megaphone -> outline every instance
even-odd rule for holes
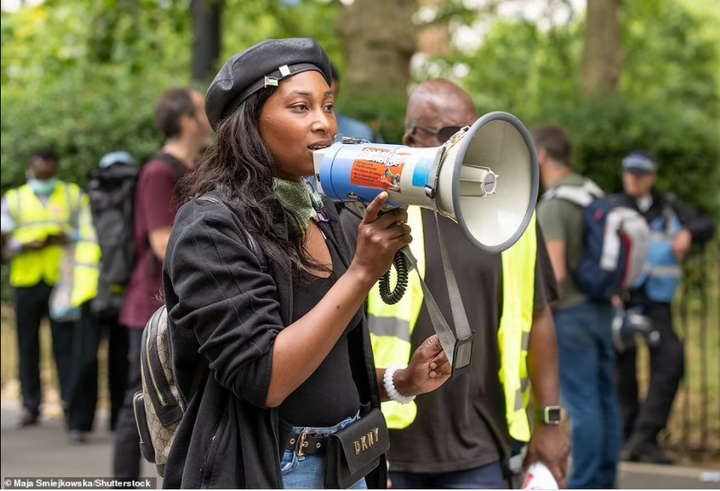
[[[314,153],[314,161],[317,190],[335,202],[370,202],[384,190],[390,195],[386,206],[399,207],[414,205],[434,210],[459,224],[468,240],[478,248],[490,253],[500,253],[517,242],[528,226],[537,203],[539,183],[539,172],[534,144],[527,128],[514,116],[505,112],[492,112],[483,116],[472,125],[461,130],[440,147],[414,148],[403,145],[376,144],[361,140],[345,139]]]
[[[314,163],[317,191],[336,202],[368,204],[385,190],[390,195],[385,207],[419,206],[430,209],[457,222],[470,242],[480,249],[490,253],[499,253],[509,248],[519,240],[531,220],[538,199],[539,172],[534,144],[529,132],[517,118],[505,112],[493,112],[483,116],[471,126],[462,129],[441,146],[429,148],[411,148],[404,145],[373,144],[365,140],[344,139],[327,148],[314,152]],[[433,325],[452,367],[453,378],[470,370],[474,333],[470,328],[442,238],[439,234],[440,246],[456,330],[452,331],[424,283],[425,300]],[[390,270],[380,279],[379,290],[382,300],[388,304],[398,303],[406,289],[409,269],[406,260],[413,261],[411,252],[406,248],[396,254],[394,263],[397,271],[397,281],[394,291],[390,291]]]

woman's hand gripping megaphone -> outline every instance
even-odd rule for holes
[[[412,242],[411,228],[406,224],[407,218],[407,211],[402,208],[396,208],[383,212],[384,207],[388,199],[388,192],[382,192],[368,205],[358,229],[358,240],[356,252],[350,268],[356,268],[360,273],[375,282],[389,271],[398,252]]]

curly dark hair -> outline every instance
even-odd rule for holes
[[[301,273],[300,266],[317,271],[327,272],[328,268],[314,261],[305,251],[305,234],[299,218],[293,211],[282,207],[273,192],[273,178],[279,176],[279,165],[260,135],[258,125],[263,107],[277,89],[268,88],[252,95],[217,125],[217,141],[199,163],[196,169],[184,179],[179,190],[181,202],[185,203],[213,190],[217,191],[221,199],[239,218],[248,233],[254,237],[264,252],[274,264],[297,276]],[[275,228],[278,218],[277,210],[282,210],[287,218],[288,228],[288,237],[279,236]]]

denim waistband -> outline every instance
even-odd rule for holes
[[[305,433],[323,435],[329,435],[337,433],[360,419],[360,411],[355,416],[349,417],[332,427],[292,427],[292,433],[299,434]]]

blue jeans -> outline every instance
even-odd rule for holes
[[[503,471],[500,462],[495,462],[478,468],[462,471],[439,473],[426,473],[390,472],[390,478],[393,489],[503,489],[507,487],[503,477]]]
[[[603,488],[614,485],[617,477],[617,468],[622,440],[622,430],[618,400],[614,383],[615,355],[611,332],[612,310],[611,305],[586,302],[577,306],[556,311],[554,315],[559,351],[560,367],[561,399],[572,421],[573,457],[573,471],[567,482],[568,488]]]
[[[281,471],[285,489],[324,489],[324,483],[326,472],[326,466],[325,455],[304,455],[299,457],[296,451],[285,450],[281,464]],[[311,433],[323,435],[330,435],[336,433],[350,425],[359,419],[359,414],[346,419],[334,427],[321,428],[303,427],[293,427],[293,433]],[[362,478],[349,489],[367,489],[366,480]]]

